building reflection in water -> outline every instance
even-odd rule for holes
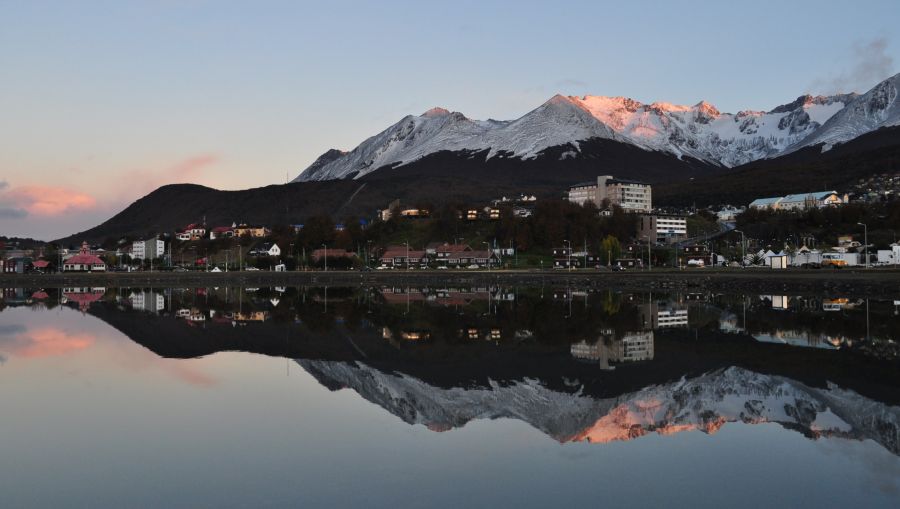
[[[654,334],[652,330],[632,332],[627,332],[620,337],[616,337],[614,331],[608,330],[601,334],[597,340],[590,342],[584,340],[570,345],[570,353],[574,358],[599,364],[600,368],[606,370],[616,369],[609,363],[621,363],[645,361],[654,359]]]

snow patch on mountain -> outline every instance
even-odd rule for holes
[[[784,377],[762,374],[736,367],[718,370],[690,379],[649,387],[613,398],[595,399],[577,392],[570,393],[551,390],[538,380],[529,379],[503,384],[491,381],[487,387],[440,388],[408,375],[383,372],[362,362],[350,363],[298,359],[299,364],[322,384],[333,390],[349,388],[410,424],[421,424],[435,431],[445,431],[460,427],[475,419],[513,418],[527,423],[560,442],[578,441],[603,442],[633,439],[651,433],[668,434],[691,430],[713,433],[727,423],[776,423],[810,437],[840,437],[860,440],[872,439],[893,453],[900,454],[900,408],[886,405],[832,385],[824,389],[811,387]]]
[[[880,128],[900,125],[900,101],[898,97],[900,93],[900,73],[883,81],[864,94],[856,97],[845,107],[830,117],[816,132],[789,148],[788,152],[807,147],[822,144],[825,151],[837,144],[847,142],[859,136]]]

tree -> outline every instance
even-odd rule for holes
[[[618,258],[621,253],[621,246],[618,238],[608,234],[601,243],[601,256],[606,265],[612,265],[612,261]]]

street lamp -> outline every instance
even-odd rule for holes
[[[568,239],[563,241],[567,246],[567,270],[571,270],[571,243]]]
[[[327,271],[327,244],[323,243],[322,246],[324,249],[324,271]]]
[[[406,268],[408,271],[410,267],[409,260],[409,245],[408,241],[404,242],[404,243],[406,247]]]
[[[745,247],[744,236],[744,232],[740,230],[733,230],[737,233],[741,233],[741,242],[742,254],[741,265],[742,269],[744,267],[745,259]]]
[[[856,223],[864,227],[864,244],[865,268],[868,269],[869,267],[868,246],[867,235],[867,224],[860,222]]]
[[[481,242],[488,248],[487,251],[487,256],[488,254],[487,263],[487,268],[490,273],[491,265],[491,246],[489,242]]]

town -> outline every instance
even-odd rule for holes
[[[654,207],[652,184],[605,175],[562,189],[558,198],[540,199],[534,196],[500,197],[487,203],[432,206],[425,204],[408,205],[395,200],[366,218],[348,217],[338,222],[327,216],[310,217],[303,225],[210,224],[203,217],[174,231],[156,232],[145,237],[109,239],[101,243],[64,246],[49,244],[25,245],[13,239],[0,243],[0,268],[3,273],[33,274],[59,272],[170,271],[228,272],[233,271],[364,270],[488,270],[519,269],[608,270],[695,269],[707,267],[789,269],[893,266],[900,263],[900,247],[895,236],[900,227],[900,210],[892,187],[900,176],[885,174],[860,182],[844,193],[833,190],[802,192],[773,197],[761,197],[745,205],[724,204],[704,209]]]

